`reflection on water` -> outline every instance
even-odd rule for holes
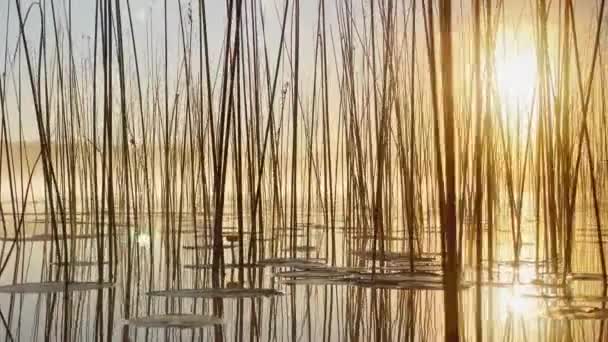
[[[61,340],[80,341],[203,341],[220,339],[226,341],[437,341],[443,339],[443,284],[438,252],[432,249],[412,261],[402,247],[406,240],[406,231],[394,232],[385,241],[385,253],[369,253],[372,239],[337,222],[335,234],[335,265],[332,261],[333,242],[327,228],[318,222],[291,230],[278,227],[265,230],[264,236],[255,236],[246,229],[241,246],[235,217],[225,217],[224,262],[220,290],[212,290],[211,239],[189,218],[174,220],[167,229],[163,215],[155,215],[150,223],[140,218],[138,224],[128,228],[117,222],[113,239],[106,233],[99,239],[91,217],[82,214],[67,231],[65,243],[54,244],[54,237],[30,239],[49,232],[47,218],[28,216],[25,231],[19,238],[2,279],[2,285],[18,284],[11,287],[0,287],[0,301],[4,320],[12,329],[6,339],[25,341]],[[479,293],[475,267],[464,263],[460,289],[462,334],[466,340],[474,340],[476,329],[481,328],[489,341],[588,341],[601,339],[608,314],[604,308],[607,300],[597,276],[599,269],[596,251],[585,244],[576,245],[576,260],[588,260],[567,277],[553,271],[545,261],[543,246],[538,254],[533,232],[536,223],[530,220],[522,232],[523,243],[519,268],[514,265],[508,231],[498,233],[497,256],[493,265],[483,264]],[[424,234],[425,240],[435,241],[438,231],[430,228]],[[4,256],[13,244],[11,236],[3,240]],[[481,301],[481,322],[476,319],[476,301]],[[71,251],[67,265],[62,258],[65,246]],[[303,248],[290,248],[292,236]],[[110,260],[110,248],[117,248],[117,258]],[[99,224],[101,234],[108,231],[108,224]],[[72,282],[67,291],[63,280],[67,276]]]
[[[513,313],[517,315],[522,315],[534,313],[534,312],[539,310],[538,303],[535,303],[532,299],[524,297],[522,289],[520,285],[515,285],[504,295],[503,299],[508,307],[508,312]]]
[[[140,233],[135,234],[137,245],[142,248],[146,248],[150,247],[150,236],[148,233],[142,232],[138,232]]]

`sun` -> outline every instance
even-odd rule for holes
[[[497,50],[495,57],[495,78],[497,90],[503,107],[507,110],[524,112],[529,111],[533,101],[538,75],[536,55],[533,46],[519,46],[516,44],[512,43],[510,44],[505,44]]]

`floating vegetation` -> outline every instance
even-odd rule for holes
[[[571,273],[566,276],[566,280],[571,281],[603,281],[607,279],[604,275],[596,273]]]
[[[400,261],[402,262],[398,262],[392,261],[389,265],[385,266],[381,266],[380,269],[387,271],[411,271],[411,266],[410,262]],[[418,262],[414,261],[414,266],[416,271],[423,271],[436,272],[442,270],[442,264],[423,262]]]
[[[170,314],[166,315],[158,315],[134,318],[128,320],[125,324],[138,328],[165,328],[188,329],[193,329],[202,328],[224,324],[224,321],[219,317],[189,314]]]
[[[349,285],[353,284],[353,280],[346,278],[296,278],[294,279],[283,279],[280,283],[284,285],[317,285],[321,286],[326,285]]]
[[[320,260],[316,259],[290,258],[271,258],[258,261],[258,264],[266,266],[283,267],[291,267],[304,269],[323,268],[327,268],[328,266]]]
[[[280,291],[273,289],[243,288],[219,288],[215,289],[209,288],[204,289],[184,289],[151,291],[147,293],[148,296],[157,297],[180,298],[251,298],[270,297],[284,294]]]
[[[261,268],[265,266],[263,265],[253,264],[247,263],[245,263],[241,265],[239,264],[225,264],[223,267],[226,269],[237,269],[242,267],[243,268],[247,269],[256,268]],[[200,265],[192,264],[186,264],[182,266],[186,269],[212,269],[213,265],[211,264],[198,264]]]
[[[185,250],[211,250],[215,247],[212,245],[202,244],[200,245],[184,245],[183,248]],[[222,247],[223,249],[227,249],[236,248],[236,246],[232,245],[223,245]]]
[[[549,293],[533,293],[523,292],[519,295],[524,298],[530,298],[548,300],[568,300],[572,298],[561,294]]]
[[[399,272],[397,273],[379,273],[374,275],[370,274],[366,274],[358,275],[357,277],[359,281],[367,281],[390,282],[406,282],[410,281],[423,282],[432,282],[443,281],[443,275],[430,272]]]
[[[115,285],[112,283],[82,282],[39,282],[37,283],[25,283],[0,286],[0,293],[21,294],[43,294],[67,292],[79,292],[97,290],[110,288]]]
[[[591,306],[576,306],[567,305],[563,306],[559,306],[549,307],[545,313],[544,316],[550,319],[559,320],[603,320],[608,319],[608,309]]]
[[[443,291],[447,288],[443,281],[413,281],[383,280],[370,279],[368,280],[357,280],[352,283],[361,287],[379,289],[411,290]],[[467,282],[462,282],[458,287],[459,290],[465,290],[471,287],[473,285]]]
[[[335,278],[346,277],[356,273],[336,271],[331,269],[312,269],[314,270],[294,271],[276,272],[273,274],[275,277],[286,278]]]
[[[364,272],[344,272],[328,269],[326,270],[315,270],[283,272],[278,272],[274,274],[276,277],[285,278],[289,278],[281,281],[282,284],[291,285],[352,285],[369,288],[404,289],[435,290],[443,290],[444,286],[443,275],[427,272],[416,272],[384,273],[372,274],[368,271]],[[473,284],[466,282],[462,282],[460,288],[462,290],[469,288]]]

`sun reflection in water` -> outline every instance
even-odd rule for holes
[[[144,248],[148,248],[150,245],[150,235],[146,233],[142,232],[137,235],[137,240],[136,240],[139,247]]]
[[[539,303],[536,299],[525,295],[535,292],[535,284],[538,280],[534,267],[524,266],[519,268],[516,272],[513,285],[500,289],[497,294],[497,298],[500,304],[502,316],[501,317],[506,320],[510,315],[523,316],[532,316],[538,313],[540,309]]]
[[[536,305],[533,299],[525,297],[523,293],[523,288],[519,285],[514,285],[512,289],[508,290],[505,294],[506,298],[506,302],[509,312],[518,315],[530,315],[537,311]]]

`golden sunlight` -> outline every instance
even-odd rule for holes
[[[526,297],[525,285],[514,284],[512,287],[500,289],[497,295],[497,297],[501,304],[507,310],[501,311],[500,319],[506,319],[511,315],[526,316],[539,314],[538,313],[540,309],[538,301],[533,298]]]
[[[528,315],[534,313],[538,310],[537,306],[533,299],[527,298],[522,294],[521,289],[516,286],[511,292],[507,294],[507,305],[511,313],[518,315]]]
[[[534,93],[537,81],[537,66],[536,57],[534,50],[531,46],[520,47],[512,46],[503,46],[504,52],[496,54],[495,61],[495,73],[497,90],[503,107],[509,110],[517,110],[521,113],[529,110],[534,97]]]

